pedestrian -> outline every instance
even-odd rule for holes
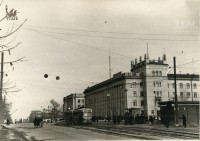
[[[10,122],[8,118],[6,124],[9,125],[10,125]]]
[[[113,115],[113,123],[116,124],[116,117],[117,116]]]
[[[170,123],[169,119],[170,120],[168,115],[165,115],[164,119],[165,123],[165,125],[168,129],[169,127],[169,121]]]
[[[149,118],[149,120],[151,124],[152,125],[153,125],[154,119],[151,115]]]
[[[121,118],[119,114],[117,117],[117,123],[120,124]]]
[[[185,115],[183,113],[182,118],[183,122],[183,126],[186,128],[186,120],[187,122]]]
[[[35,117],[33,121],[34,125],[34,128],[36,128],[37,124],[37,117]]]
[[[42,116],[40,119],[40,127],[43,127],[43,122],[44,124],[43,118]]]

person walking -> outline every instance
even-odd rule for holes
[[[166,114],[164,118],[165,124],[165,125],[168,129],[169,127],[170,120],[169,115]]]
[[[36,128],[37,124],[37,117],[35,117],[33,121],[34,125],[34,128]]]
[[[186,122],[187,120],[184,114],[182,115],[183,125],[186,129]]]
[[[151,124],[152,126],[153,124],[154,119],[152,115],[151,117],[150,115],[149,120]]]

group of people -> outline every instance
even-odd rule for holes
[[[37,117],[37,115],[34,119],[33,124],[34,122],[34,128],[41,127],[43,127],[43,118],[41,117]]]
[[[141,115],[137,114],[136,116],[130,115],[129,113],[125,113],[125,116],[123,117],[119,115],[113,115],[112,120],[114,124],[120,124],[121,120],[124,120],[124,124],[127,125],[129,124],[130,125],[137,123],[137,124],[141,124],[149,122],[151,126],[152,125],[153,125],[155,120],[158,119],[156,120],[161,120],[160,118],[157,118],[153,115],[148,116],[150,117],[144,116],[142,113]],[[162,118],[162,122],[168,129],[169,127],[171,119],[172,120],[170,115],[167,114]],[[186,128],[186,120],[187,122],[186,118],[184,114],[181,115],[183,116],[179,118],[182,119],[182,123],[185,128]],[[102,119],[101,117],[93,116],[92,118],[92,122],[98,122],[99,119]],[[110,118],[105,116],[105,118],[102,118],[109,121],[108,122],[111,120],[111,116]],[[157,121],[155,122],[159,122],[161,121]]]
[[[116,124],[120,124],[121,120],[121,116],[119,115],[113,115],[113,123]]]

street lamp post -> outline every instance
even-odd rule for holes
[[[109,92],[107,95],[107,115],[110,116],[110,101],[109,103],[110,99],[109,100],[110,95]]]
[[[178,105],[177,92],[176,79],[176,57],[172,58],[174,59],[174,77],[175,91],[175,123],[177,126],[178,122]]]

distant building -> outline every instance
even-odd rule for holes
[[[114,114],[124,116],[125,112],[129,111],[128,112],[134,115],[139,114],[143,114],[147,116],[151,115],[160,116],[160,108],[158,103],[162,101],[174,101],[174,83],[173,74],[168,74],[170,68],[166,61],[166,55],[164,54],[161,61],[160,57],[156,60],[150,60],[148,55],[144,54],[144,61],[140,55],[139,60],[131,61],[131,72],[125,73],[120,72],[116,74],[111,78],[93,86],[89,87],[84,91],[85,97],[85,106],[93,109],[93,115],[98,116],[103,116],[108,115],[112,116]],[[199,89],[196,87],[199,87],[199,75],[179,74],[177,77],[177,92],[179,101],[199,101]]]
[[[84,94],[71,94],[63,98],[63,104],[64,102],[63,107],[63,112],[70,110],[74,110],[80,108],[85,107],[85,101]]]
[[[29,122],[33,122],[34,118],[37,117],[42,117],[43,116],[43,112],[38,110],[34,110],[32,111],[31,112],[29,118]]]

